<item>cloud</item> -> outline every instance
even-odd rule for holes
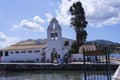
[[[63,1],[59,4],[59,8],[56,12],[56,17],[60,23],[64,25],[68,25],[69,26],[70,25],[70,21],[71,17],[69,10],[70,6],[75,2],[80,1],[78,0],[70,0],[72,1],[66,0],[61,0]]]
[[[16,29],[20,28],[20,26],[15,25],[12,27]]]
[[[41,23],[45,23],[45,21],[41,18],[39,16],[35,16],[33,19],[33,21]]]
[[[50,13],[47,13],[45,14],[47,18],[47,22],[50,22],[53,17]]]
[[[111,0],[107,1],[103,0],[98,1],[96,0],[81,0],[82,3],[83,8],[84,7],[86,18],[90,26],[100,27],[105,26],[113,25],[118,24],[120,23],[120,0]],[[69,10],[70,6],[75,2],[80,1],[80,0],[62,0],[60,4],[59,3],[59,8],[56,12],[56,15],[58,16],[56,16],[60,23],[61,23],[65,25],[69,25],[69,23],[71,16]]]
[[[86,0],[82,1],[84,0],[80,1],[82,2],[85,9],[86,15],[88,21],[91,26],[95,26],[100,27],[106,25],[104,26],[108,25],[106,26],[111,25],[118,24],[120,21],[120,0],[115,0],[117,1],[111,0],[107,1],[103,0],[98,1],[94,0],[89,1],[91,0]]]
[[[42,31],[40,32],[44,31],[44,28],[43,28],[38,24],[34,22],[31,22],[27,20],[22,20],[20,23],[20,27],[27,29],[25,30],[36,31]]]
[[[21,40],[20,38],[16,37],[14,37],[6,36],[4,33],[0,32],[0,48],[3,48],[7,46],[12,45]]]
[[[34,18],[33,16],[33,21],[30,21],[26,19],[22,20],[21,20],[19,25],[14,25],[12,31],[14,29],[18,29],[22,28],[27,31],[37,31],[44,32],[44,28],[39,24],[45,23],[45,21],[41,18],[39,16],[35,16]]]
[[[50,2],[50,5],[53,5],[53,2]]]

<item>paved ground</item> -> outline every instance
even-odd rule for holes
[[[110,61],[112,64],[119,64],[120,66],[120,58],[111,58]]]

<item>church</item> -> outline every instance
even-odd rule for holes
[[[24,41],[19,42],[15,44],[2,49],[0,49],[0,62],[20,62],[31,63],[36,62],[34,63],[38,62],[40,63],[51,62],[49,63],[58,62],[60,59],[63,60],[67,57],[68,57],[68,52],[72,43],[74,42],[74,40],[62,37],[62,29],[58,22],[56,18],[52,18],[52,21],[51,19],[49,26],[48,24],[47,33],[47,37],[46,39],[42,39],[34,40],[31,39]]]

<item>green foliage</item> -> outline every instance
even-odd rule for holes
[[[74,41],[71,46],[70,50],[69,51],[69,55],[70,57],[72,53],[73,54],[77,52],[77,45],[76,47],[77,43],[78,42]]]
[[[72,3],[74,4],[70,7],[69,11],[70,11],[72,16],[71,21],[70,25],[71,23],[71,25],[74,29],[76,33],[76,47],[73,51],[75,50],[77,54],[79,50],[79,47],[85,43],[87,35],[87,31],[86,33],[85,29],[87,25],[87,22],[85,17],[85,13],[83,8],[81,2],[75,2],[77,3]]]

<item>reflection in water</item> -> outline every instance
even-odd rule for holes
[[[4,72],[0,72],[0,80],[84,80],[83,76],[84,76],[82,71],[36,71],[35,73],[35,71],[21,72],[23,71],[19,72],[15,71],[17,72],[6,72],[2,71]],[[101,74],[92,75],[86,78],[89,80],[89,78],[93,77],[94,80],[101,80],[101,75],[104,79],[105,80],[106,80],[106,76],[103,71],[98,72]],[[90,73],[92,72],[87,72]]]
[[[46,72],[40,71],[42,72],[0,72],[0,80],[84,80],[82,79],[83,77],[83,73],[82,72],[72,71],[66,71],[68,72],[64,71],[56,71],[52,72],[48,71],[50,72]]]

